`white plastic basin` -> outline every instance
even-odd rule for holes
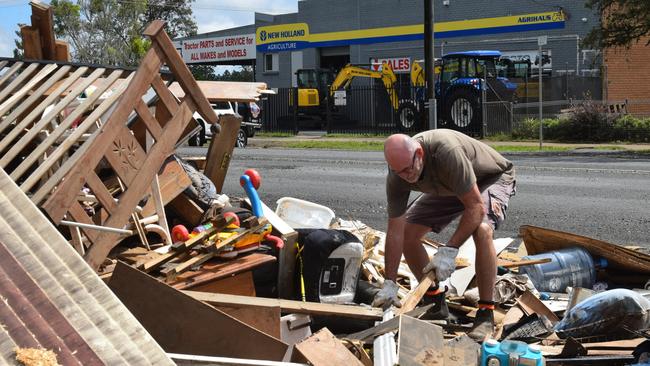
[[[283,197],[277,200],[277,205],[275,213],[289,225],[294,228],[329,228],[332,221],[335,217],[335,213],[328,207],[311,202],[291,197]]]

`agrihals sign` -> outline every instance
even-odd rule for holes
[[[309,29],[307,23],[294,23],[287,24],[261,27],[257,28],[256,34],[257,50],[260,52],[269,52],[292,51],[299,50],[305,48],[309,45]]]
[[[409,73],[411,70],[411,61],[409,57],[402,57],[398,58],[370,58],[371,69],[375,71],[381,71],[381,66],[384,62],[390,64],[392,69],[394,73]]]
[[[180,52],[186,64],[197,63],[214,62],[240,60],[248,60],[256,58],[255,43],[255,34],[246,34],[244,35],[238,35],[218,37],[213,37],[180,41]]]

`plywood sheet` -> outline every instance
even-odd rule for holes
[[[438,326],[403,314],[400,318],[400,324],[398,334],[398,360],[400,366],[419,366],[426,365],[431,366],[444,364],[444,341],[442,328]]]
[[[311,336],[295,345],[295,349],[313,366],[364,366],[327,328],[323,328]]]
[[[202,92],[210,102],[223,101],[252,102],[258,100],[263,91],[267,89],[266,83],[258,82],[237,82],[215,81],[197,81],[198,85]],[[170,90],[178,99],[182,99],[186,95],[177,82],[170,85]]]
[[[140,271],[118,261],[109,283],[110,287],[131,312],[167,352],[229,357],[249,358],[276,361],[281,361],[288,346],[275,338],[259,331],[242,322],[155,279]]]

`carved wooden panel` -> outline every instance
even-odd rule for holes
[[[148,191],[155,176],[166,158],[174,151],[175,145],[193,114],[197,110],[212,124],[218,119],[164,30],[162,21],[154,21],[144,33],[152,39],[152,46],[145,56],[133,78],[119,100],[115,109],[87,148],[80,149],[70,160],[74,161],[74,165],[42,206],[56,224],[68,216],[79,222],[87,221],[88,213],[78,207],[78,195],[84,189],[93,192],[102,210],[100,225],[120,229],[126,224],[135,208]],[[100,231],[93,234],[92,245],[85,255],[85,260],[96,270],[121,237],[119,233]],[[150,90],[154,91],[167,108],[169,120],[163,124],[154,117],[143,103],[143,98]],[[163,64],[167,65],[185,92],[186,98],[179,104],[169,91],[160,78],[159,71]],[[128,120],[134,116],[141,119],[156,141],[147,149],[141,145],[127,126]],[[102,176],[116,175],[119,179],[119,191],[112,195],[102,181]],[[117,199],[114,206],[105,202]]]

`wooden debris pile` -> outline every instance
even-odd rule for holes
[[[404,260],[397,271],[403,307],[384,311],[368,305],[384,281],[384,234],[357,222],[338,221],[329,229],[350,231],[363,246],[360,264],[349,272],[361,275],[353,282],[354,303],[304,301],[304,285],[319,289],[322,278],[341,274],[348,262],[313,268],[320,277],[305,284],[302,234],[266,205],[247,187],[248,201],[228,202],[222,190],[241,121],[237,116],[217,117],[210,103],[218,100],[255,101],[266,87],[260,83],[241,84],[196,82],[163,29],[163,22],[155,21],[144,31],[153,43],[137,70],[130,70],[70,64],[0,59],[0,166],[33,203],[43,211],[90,267],[98,273],[154,339],[176,362],[189,364],[207,356],[209,362],[232,363],[239,359],[308,363],[314,365],[420,365],[479,365],[488,348],[498,350],[496,341],[522,340],[528,353],[547,355],[546,364],[585,364],[605,360],[609,366],[630,360],[631,351],[646,339],[645,329],[625,318],[618,324],[627,336],[610,339],[594,331],[593,339],[566,337],[556,328],[570,313],[609,288],[644,287],[650,271],[650,257],[635,250],[569,234],[522,226],[523,245],[513,245],[514,239],[497,239],[494,243],[502,271],[498,280],[495,342],[479,344],[465,336],[476,313],[474,245],[470,240],[460,248],[456,269],[448,283],[447,301],[453,316],[440,320],[425,320],[436,305],[420,301],[434,279],[430,275],[418,282]],[[524,257],[577,246],[608,263],[597,269],[598,280],[584,289],[573,285],[558,292],[538,291],[540,283],[521,275],[530,267],[551,263],[554,259]],[[198,129],[193,118],[195,112],[211,124],[219,123],[220,133],[212,139],[201,169],[192,169],[173,153]],[[440,244],[426,238],[423,243],[430,256]],[[25,38],[37,28],[41,37],[48,32],[34,25],[24,30]],[[52,52],[51,36],[46,44],[39,44],[41,52]],[[602,347],[616,344],[615,350]]]

